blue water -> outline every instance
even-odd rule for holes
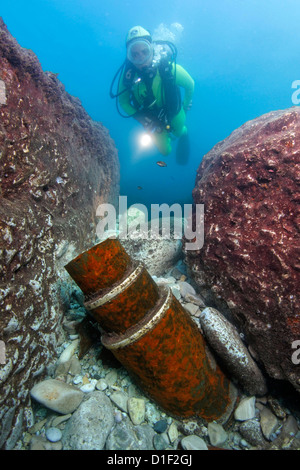
[[[148,205],[156,203],[188,203],[192,201],[192,190],[194,186],[196,171],[204,155],[219,141],[224,139],[235,129],[247,121],[273,110],[292,107],[292,82],[300,79],[299,61],[300,45],[300,0],[64,0],[2,0],[0,13],[10,32],[22,46],[33,50],[39,58],[44,71],[48,70],[58,74],[68,93],[78,97],[92,118],[103,123],[108,129],[118,149],[121,168],[121,195],[128,196],[128,204],[139,203]],[[153,32],[162,22],[168,29],[173,22],[180,23],[184,29],[178,40],[178,63],[185,67],[195,81],[195,91],[192,108],[187,117],[191,143],[190,163],[184,167],[175,164],[175,152],[164,158],[153,148],[145,152],[140,149],[137,142],[142,129],[134,120],[121,118],[117,113],[115,103],[109,96],[110,83],[117,69],[124,60],[126,32],[133,26],[138,24]],[[168,164],[164,169],[156,165],[156,160],[163,160]]]

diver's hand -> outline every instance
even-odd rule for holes
[[[156,124],[153,119],[143,113],[138,111],[133,117],[146,129],[144,130],[150,131],[154,128]]]

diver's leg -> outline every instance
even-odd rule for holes
[[[160,133],[154,133],[153,136],[154,142],[160,153],[165,156],[169,155],[172,149],[171,144],[171,139],[169,133],[166,131],[164,131]]]
[[[180,111],[173,119],[172,122],[172,130],[175,136],[178,137],[178,141],[176,151],[176,162],[181,165],[186,165],[188,161],[190,153],[190,143],[187,128],[185,124],[186,118],[185,112],[182,107]]]
[[[177,137],[181,137],[181,136],[186,134],[187,132],[187,128],[185,124],[186,119],[186,115],[184,110],[182,107],[181,109],[177,115],[172,119],[171,126],[173,134]]]

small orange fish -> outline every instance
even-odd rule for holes
[[[162,167],[166,167],[168,165],[163,161],[159,161],[157,162],[156,162],[158,166]]]

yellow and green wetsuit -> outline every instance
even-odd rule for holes
[[[133,75],[131,78],[131,87],[126,89],[126,85],[124,81],[124,74],[126,74],[126,68],[121,78],[119,88],[119,101],[120,105],[127,115],[134,117],[141,122],[139,118],[143,114],[146,116],[152,113],[155,107],[155,114],[158,115],[160,110],[164,109],[166,105],[164,97],[164,92],[163,77],[158,66],[152,73],[154,74],[151,80],[151,97],[155,99],[149,105],[149,84],[146,84],[146,77],[139,71],[134,69],[130,71]],[[194,90],[194,81],[183,67],[174,63],[171,72],[175,80],[176,85],[184,89],[183,102],[176,114],[171,117],[169,123],[171,133],[178,138],[187,133],[186,123],[186,112],[191,102]],[[170,133],[164,125],[159,131],[153,131],[154,142],[161,154],[167,155],[172,151]]]

